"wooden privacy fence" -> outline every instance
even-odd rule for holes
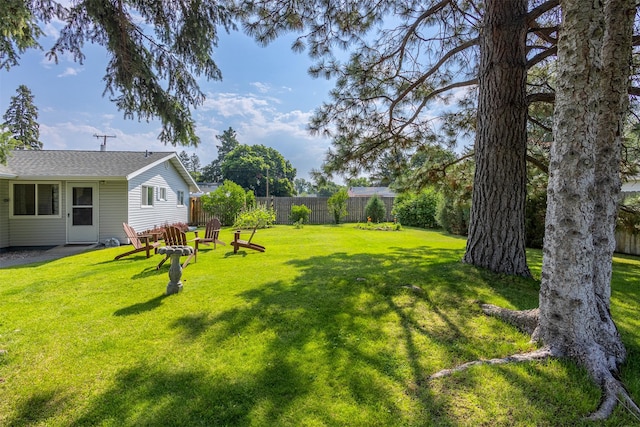
[[[616,246],[615,251],[619,253],[629,254],[634,255],[640,255],[640,235],[629,233],[631,232],[617,230],[615,234],[616,240]]]
[[[306,205],[311,211],[308,223],[313,224],[330,224],[335,222],[332,214],[329,210],[327,203],[329,197],[256,197],[257,202],[273,208],[276,213],[276,224],[293,224],[289,218],[292,205]],[[369,200],[369,197],[352,197],[347,200],[347,210],[348,214],[346,218],[342,218],[340,222],[367,222],[365,208]],[[212,216],[202,209],[200,198],[192,198],[190,203],[191,209],[190,222],[192,225],[203,226]],[[386,221],[393,221],[393,217],[391,213],[394,197],[381,197],[386,209]]]

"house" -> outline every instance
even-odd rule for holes
[[[640,176],[634,176],[627,178],[627,181],[622,183],[621,192],[623,197],[627,196],[636,195],[640,192]]]
[[[389,187],[350,187],[348,191],[349,197],[371,197],[375,195],[382,197],[395,197],[396,193],[392,191]]]
[[[128,242],[121,223],[127,222],[138,232],[168,223],[189,222],[189,194],[200,190],[174,152],[72,151],[26,150],[12,152],[5,165],[0,165],[0,250],[9,247],[26,247],[97,243],[114,237],[124,244]]]

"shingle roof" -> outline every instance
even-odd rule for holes
[[[181,164],[174,152],[143,152],[121,151],[87,151],[55,150],[20,150],[12,152],[8,157],[6,165],[0,165],[0,177],[12,177],[23,179],[129,179],[155,165],[168,160],[174,163],[187,182],[195,184]]]
[[[388,187],[350,187],[348,191],[349,197],[370,197],[374,195],[377,195],[381,197],[395,197],[396,194]]]

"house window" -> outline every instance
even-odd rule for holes
[[[154,187],[152,186],[144,186],[143,184],[142,189],[142,206],[153,206],[154,204]]]
[[[181,206],[184,205],[184,192],[179,190],[178,192],[177,190],[177,205]]]
[[[12,187],[13,194],[12,198],[13,202],[13,216],[60,216],[60,211],[59,193],[60,187],[58,183],[14,183]]]
[[[158,200],[162,201],[166,201],[167,199],[167,189],[164,187],[158,187]]]

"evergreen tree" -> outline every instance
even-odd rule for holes
[[[397,176],[389,169],[404,170],[408,154],[435,143],[454,144],[459,135],[476,135],[476,178],[469,241],[464,261],[496,272],[529,276],[524,243],[524,203],[526,196],[526,129],[527,107],[532,102],[553,100],[547,94],[527,93],[526,71],[554,56],[558,1],[497,0],[482,2],[448,0],[417,2],[323,2],[315,0],[293,4],[283,0],[242,0],[241,4],[246,28],[259,42],[267,43],[287,31],[301,33],[293,47],[300,50],[307,48],[317,63],[310,71],[312,75],[336,78],[331,100],[317,109],[310,123],[311,130],[332,138],[332,145],[322,169],[326,174],[341,173],[354,176],[361,171],[373,172],[376,180],[390,185]],[[454,99],[459,105],[440,117],[442,126],[434,125],[433,103],[445,104]],[[352,52],[347,62],[338,61],[334,53],[336,47],[350,48]],[[423,184],[422,176],[415,176],[413,182]]]
[[[17,143],[14,149],[23,150],[30,149],[37,150],[41,150],[43,144],[39,140],[39,125],[37,121],[38,115],[38,110],[33,101],[33,96],[29,88],[24,85],[20,85],[16,91],[17,95],[11,97],[9,107],[3,116],[4,122],[4,126],[10,131]]]
[[[230,127],[221,134],[223,135],[216,135],[216,139],[221,143],[217,145],[218,151],[218,157],[202,169],[202,180],[206,182],[222,182],[224,178],[221,167],[227,155],[234,149],[240,145],[240,144],[236,137],[236,132]]]
[[[190,169],[191,162],[189,154],[184,150],[182,150],[178,155],[179,160],[181,161],[185,168],[189,171]]]
[[[200,182],[202,181],[201,176],[201,167],[200,160],[196,153],[194,153],[189,157],[190,165],[189,171],[191,175],[196,182]]]
[[[179,2],[163,1],[157,2],[122,0],[117,2],[99,1],[64,2],[48,0],[39,1],[13,0],[0,2],[0,67],[8,68],[18,64],[19,54],[29,48],[38,46],[38,37],[44,33],[40,26],[56,19],[64,24],[57,40],[47,53],[48,58],[56,61],[59,55],[68,55],[82,64],[85,59],[84,44],[100,45],[106,49],[108,61],[103,79],[106,93],[127,118],[137,118],[142,120],[159,119],[163,127],[158,139],[173,145],[197,145],[199,142],[191,109],[201,105],[205,97],[199,86],[197,76],[218,81],[223,77],[213,59],[213,50],[218,44],[218,31],[236,29],[228,2]]]

